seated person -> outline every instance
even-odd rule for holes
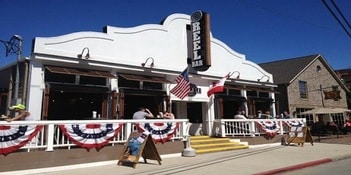
[[[346,120],[343,126],[342,125],[342,130],[345,135],[347,132],[351,132],[351,121],[350,120]]]
[[[174,114],[170,112],[164,111],[161,116],[166,119],[175,119],[175,118]]]
[[[146,138],[149,134],[147,132],[143,132],[139,137],[134,137],[130,139],[127,145],[127,149],[125,153],[123,158],[128,160],[131,161],[135,161],[136,159],[136,157],[139,153],[140,148]]]
[[[236,115],[235,114],[234,119],[248,119],[243,115],[242,114],[239,110]]]

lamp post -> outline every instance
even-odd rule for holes
[[[6,41],[0,40],[0,42],[4,44],[6,49],[6,57],[10,54],[15,54],[17,55],[16,66],[16,70],[15,85],[14,100],[17,100],[14,102],[13,100],[12,103],[13,104],[18,102],[19,80],[19,62],[22,56],[23,40],[21,36],[19,35],[13,35],[9,41]]]

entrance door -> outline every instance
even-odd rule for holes
[[[95,111],[97,112],[97,118],[99,114],[101,116],[103,100],[105,94],[97,93],[84,93],[64,91],[51,91],[49,99],[50,99],[48,111],[48,120],[75,120],[92,119],[92,112]]]
[[[202,103],[200,102],[190,102],[192,103],[187,103],[187,114],[189,121],[189,122],[194,123],[202,123],[203,120],[202,119],[203,114],[202,113]]]
[[[162,98],[162,96],[151,95],[147,95],[125,94],[124,103],[124,114],[123,118],[126,119],[132,119],[134,112],[138,111],[139,108],[142,107],[148,108],[153,114],[156,117],[159,112],[161,112]]]

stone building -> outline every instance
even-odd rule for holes
[[[280,93],[276,94],[277,113],[283,113],[283,111],[287,111],[292,115],[299,117],[306,117],[308,123],[324,119],[324,121],[333,121],[341,124],[344,122],[346,113],[348,111],[347,106],[347,100],[346,96],[349,91],[347,87],[342,82],[332,68],[323,57],[322,55],[317,54],[315,55],[311,55],[295,58],[287,59],[271,62],[259,64],[259,65],[268,72],[272,73],[276,84],[278,85],[277,91]],[[325,109],[332,109],[330,116],[327,111],[316,112],[308,114],[305,112],[310,110]],[[326,115],[331,117],[323,117]]]

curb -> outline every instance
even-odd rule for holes
[[[307,162],[295,165],[275,169],[258,173],[252,174],[255,175],[272,175],[281,173],[285,172],[292,171],[308,167],[310,167],[326,163],[334,162],[337,161],[351,158],[351,154],[345,154],[347,155],[332,157],[334,158],[327,158],[314,161]]]
[[[291,171],[304,168],[313,166],[325,163],[332,162],[332,159],[326,158],[327,159],[322,159],[314,161],[304,163],[291,166],[275,169],[267,171],[254,174],[255,175],[271,175],[285,172],[290,171]]]

